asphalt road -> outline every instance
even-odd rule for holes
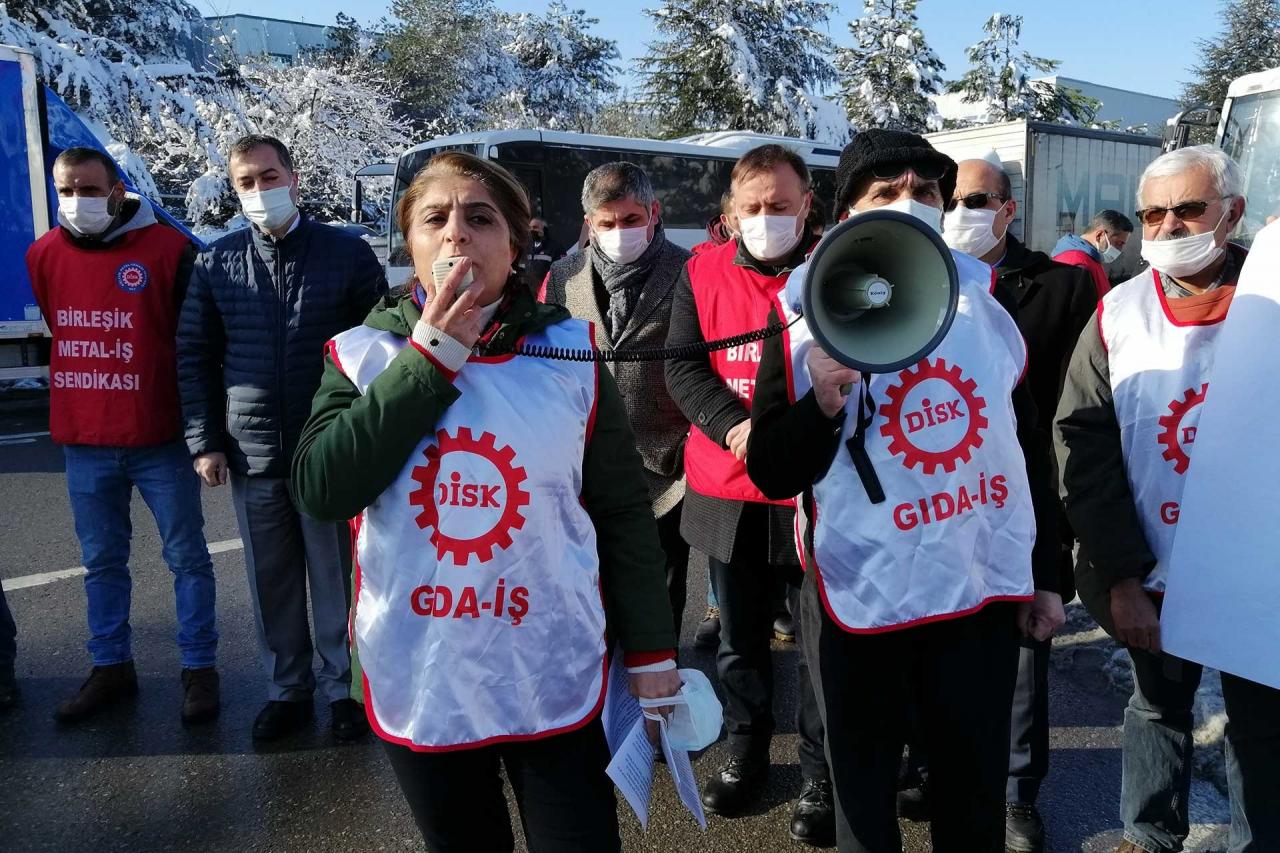
[[[266,694],[257,661],[241,551],[227,489],[205,490],[206,539],[219,551],[213,557],[217,574],[223,711],[217,723],[186,731],[178,721],[180,691],[171,577],[162,560],[154,523],[135,499],[132,572],[134,649],[142,691],[135,701],[76,728],[61,729],[50,718],[54,706],[73,692],[88,672],[83,587],[79,577],[32,577],[79,567],[81,558],[70,520],[60,449],[41,433],[48,429],[44,397],[0,395],[0,488],[5,510],[0,536],[0,574],[19,628],[18,672],[21,704],[0,719],[0,851],[371,851],[423,849],[387,763],[374,739],[339,747],[328,736],[326,707],[318,707],[316,727],[270,751],[254,750],[249,727]],[[1052,768],[1040,800],[1052,851],[1112,851],[1118,840],[1119,728],[1124,700],[1102,672],[1108,645],[1079,617],[1057,642],[1051,679]],[[781,644],[776,648],[779,736],[774,739],[772,775],[761,803],[753,814],[732,821],[713,817],[705,834],[680,806],[665,768],[659,768],[647,833],[623,806],[622,823],[627,851],[781,851],[806,849],[785,835],[792,801],[801,783],[795,752],[794,702],[796,650]],[[1195,830],[1188,850],[1221,850],[1225,844],[1226,801],[1208,782],[1196,781],[1192,801]],[[691,566],[682,660],[714,676],[714,657],[688,645],[701,611],[699,591],[706,588],[706,564],[696,558]],[[908,851],[929,851],[927,824],[902,823]],[[722,742],[695,760],[695,772],[704,779],[725,756]]]

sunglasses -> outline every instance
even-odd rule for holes
[[[1145,225],[1153,227],[1161,224],[1171,210],[1176,218],[1185,222],[1192,222],[1199,221],[1205,214],[1208,207],[1216,201],[1225,200],[1229,196],[1224,196],[1208,201],[1189,201],[1170,207],[1150,207],[1137,210],[1136,215]]]
[[[981,209],[986,207],[992,198],[1004,202],[1010,200],[1005,196],[997,193],[975,192],[964,196],[958,199],[954,198],[948,200],[944,208],[945,212],[952,212],[960,202],[968,209]]]
[[[908,170],[914,171],[921,179],[928,181],[940,181],[945,175],[947,171],[947,166],[933,162],[899,162],[878,164],[871,167],[871,173],[877,180],[895,180]]]

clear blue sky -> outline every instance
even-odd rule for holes
[[[1037,56],[1061,60],[1060,74],[1091,82],[1176,98],[1198,56],[1196,40],[1218,33],[1220,3],[1207,0],[1172,0],[1162,3],[1134,0],[996,0],[989,5],[961,0],[921,0],[918,12],[927,40],[947,65],[946,79],[958,78],[967,66],[964,49],[979,39],[986,16],[996,11],[1024,15],[1022,47]],[[204,15],[244,13],[330,24],[338,12],[344,12],[367,24],[387,15],[387,0],[193,0]],[[618,42],[625,70],[630,70],[632,60],[646,52],[646,43],[656,37],[649,19],[642,10],[658,6],[657,0],[566,0],[570,7],[584,8],[600,20],[596,33]],[[848,43],[847,22],[861,12],[862,0],[841,0],[830,24],[832,37],[839,43]],[[546,4],[537,0],[497,0],[497,6],[512,11],[542,11]]]

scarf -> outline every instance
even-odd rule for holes
[[[640,257],[628,264],[615,263],[604,254],[594,242],[590,242],[590,261],[594,272],[608,294],[609,302],[603,318],[606,329],[612,338],[625,329],[645,284],[665,243],[663,224],[659,221],[655,228],[653,239]]]

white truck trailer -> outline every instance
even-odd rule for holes
[[[1084,129],[1048,123],[1022,120],[928,134],[931,144],[957,161],[981,157],[994,149],[1010,178],[1018,206],[1017,217],[1011,227],[1012,234],[1032,249],[1049,253],[1062,235],[1079,232],[1098,211],[1111,208],[1133,218],[1138,180],[1146,166],[1162,152],[1160,138],[1132,134]],[[1139,262],[1139,240],[1131,240],[1120,258],[1107,267],[1112,280],[1124,280],[1136,272]]]

